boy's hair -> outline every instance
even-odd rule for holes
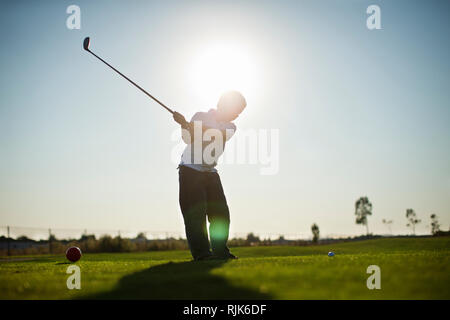
[[[218,109],[229,110],[231,110],[230,109],[239,114],[243,111],[247,104],[245,99],[244,97],[240,92],[236,91],[228,91],[221,95],[221,96],[218,102],[217,107]]]

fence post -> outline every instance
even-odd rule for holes
[[[10,256],[10,228],[11,227],[7,226],[7,255]]]
[[[49,235],[49,252],[51,255],[52,251],[52,237],[51,230],[50,228],[48,229]]]

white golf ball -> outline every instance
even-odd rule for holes
[[[330,251],[328,254],[329,257],[333,257],[335,255],[334,252]]]

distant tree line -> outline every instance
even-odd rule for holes
[[[361,196],[355,203],[355,209],[354,213],[356,217],[355,223],[366,227],[366,235],[370,236],[368,224],[368,217],[372,215],[372,211],[373,207],[367,196]],[[416,212],[412,209],[406,209],[406,216],[407,222],[406,226],[412,228],[412,234],[415,235],[416,229],[417,224],[421,223],[421,221],[417,216]],[[438,218],[436,214],[431,214],[430,216],[431,222],[430,226],[432,235],[444,235],[450,232],[442,232],[440,229],[440,224]],[[320,234],[318,225],[315,223],[311,226],[312,238],[312,243],[318,243]],[[394,220],[382,219],[382,223],[388,227],[390,235],[392,233],[391,226]]]
[[[147,239],[144,233],[140,233],[134,238],[123,238],[119,235],[115,237],[104,235],[97,239],[94,235],[83,235],[79,239],[59,240],[49,231],[49,235],[48,240],[43,240],[35,241],[24,236],[14,239],[2,236],[0,238],[0,255],[15,255],[44,254],[48,253],[55,254],[62,254],[69,246],[78,246],[84,252],[94,253],[103,252],[133,252],[148,251],[171,250],[184,250],[189,248],[186,239],[169,238],[165,239]],[[250,232],[246,238],[235,238],[229,240],[229,245],[233,247],[242,246],[263,246],[286,245],[305,245],[321,243],[330,243],[338,241],[350,241],[376,237],[369,233],[368,221],[368,217],[372,215],[372,211],[373,207],[367,196],[358,198],[355,204],[355,209],[356,223],[366,227],[366,236],[354,237],[350,237],[343,239],[324,239],[320,240],[320,232],[319,227],[315,222],[311,227],[312,237],[312,241],[300,240],[287,240],[281,235],[276,240],[266,239],[262,239]],[[412,234],[415,235],[416,227],[421,221],[413,209],[406,209],[406,216],[407,222],[406,226],[412,228]],[[430,214],[431,223],[430,224],[431,234],[435,236],[449,235],[450,231],[446,232],[441,231],[439,222],[436,214]],[[382,222],[389,228],[390,234],[393,220],[382,219]]]
[[[104,235],[97,239],[94,235],[83,235],[78,239],[68,239],[70,240],[57,239],[52,233],[47,240],[42,240],[36,241],[23,236],[13,239],[2,236],[0,238],[0,255],[4,256],[8,255],[8,246],[10,247],[9,252],[10,255],[53,254],[64,254],[68,247],[72,246],[76,246],[86,253],[98,253],[103,252],[107,253],[128,252],[160,251],[165,250],[185,250],[189,248],[186,239],[177,239],[173,238],[161,239],[147,239],[144,233],[140,233],[134,238],[124,238],[120,236],[112,237],[109,235]],[[266,239],[262,240],[257,236],[250,232],[246,238],[238,238],[230,239],[228,244],[232,247],[243,246],[263,246],[286,245],[307,245],[309,241],[301,240],[287,240],[281,235],[276,240]]]

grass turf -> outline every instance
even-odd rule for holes
[[[450,237],[436,238],[391,238],[304,247],[244,247],[231,250],[241,259],[230,261],[191,262],[189,252],[181,251],[106,254],[85,254],[77,264],[81,269],[81,290],[68,290],[66,286],[68,263],[64,256],[34,256],[27,260],[0,261],[0,299],[192,299],[450,299]],[[378,265],[381,269],[381,290],[369,290],[366,286],[367,275],[366,270],[369,265]],[[331,258],[326,253],[331,250],[337,254]]]

